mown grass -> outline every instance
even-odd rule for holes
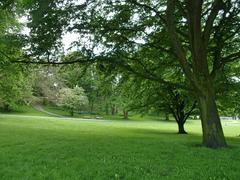
[[[88,179],[148,179],[200,179],[223,179],[238,180],[240,175],[240,139],[237,134],[240,134],[240,123],[232,121],[224,121],[223,126],[230,148],[215,150],[208,149],[200,146],[201,138],[201,129],[199,121],[189,121],[186,125],[186,130],[191,134],[185,135],[180,135],[176,134],[177,130],[176,124],[172,122],[156,121],[113,121],[107,120],[85,121],[81,121],[77,119],[62,119],[50,117],[9,115],[0,115],[0,175],[1,179]]]

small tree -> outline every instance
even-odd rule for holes
[[[73,117],[75,109],[77,111],[79,111],[84,106],[88,104],[88,99],[85,93],[83,88],[79,87],[75,87],[74,89],[68,88],[64,88],[59,91],[58,100],[58,105],[63,107],[67,109],[70,113]]]

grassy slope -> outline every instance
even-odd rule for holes
[[[172,122],[143,121],[139,122],[135,121],[79,121],[75,119],[61,120],[49,117],[23,117],[15,115],[0,115],[0,175],[1,179],[107,179],[199,179],[224,179],[238,180],[240,175],[240,138],[236,137],[240,132],[240,123],[236,123],[224,122],[223,125],[231,147],[227,149],[217,150],[213,150],[197,146],[201,141],[200,133],[201,129],[198,121],[189,121],[186,126],[189,135],[176,135],[176,124]]]
[[[17,109],[12,110],[14,111],[6,112],[0,112],[0,114],[9,114],[24,115],[39,116],[46,116],[48,115],[35,109],[31,106],[18,106]]]

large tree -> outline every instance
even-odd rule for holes
[[[238,50],[239,36],[239,12],[240,14],[239,2],[235,1],[221,1],[223,0],[205,1],[200,0],[192,1],[190,0],[180,3],[174,0],[168,0],[167,4],[166,19],[170,38],[181,66],[196,91],[196,95],[198,99],[201,116],[203,133],[203,144],[208,147],[214,147],[214,148],[227,146],[225,140],[215,100],[214,79],[225,63],[239,59],[240,53]],[[186,36],[179,33],[184,29],[188,30]],[[184,49],[183,37],[187,42],[188,46]],[[229,49],[229,43],[237,48]],[[180,14],[178,18],[174,17],[174,13]]]

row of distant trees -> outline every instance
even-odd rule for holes
[[[62,67],[35,67],[31,66],[15,73],[12,77],[9,69],[5,73],[9,71],[10,74],[5,76],[2,87],[2,92],[6,91],[5,95],[0,95],[1,105],[3,110],[8,111],[24,104],[42,103],[45,105],[57,106],[67,111],[72,115],[76,112],[79,113],[88,113],[114,115],[121,114],[123,118],[128,119],[129,112],[144,114],[160,115],[162,118],[169,119],[169,116],[174,118],[178,125],[179,133],[185,133],[184,124],[189,117],[199,115],[197,108],[197,103],[194,95],[189,96],[188,91],[182,87],[175,88],[170,85],[166,88],[158,83],[135,75],[136,74],[129,75],[120,70],[107,74],[101,70],[94,64],[88,67],[82,66],[77,66],[70,65]],[[220,110],[222,115],[237,116],[239,112],[238,104],[235,98],[239,95],[237,87],[234,82],[231,91],[222,89],[219,95],[218,107],[225,107]],[[21,68],[21,66],[15,64],[14,68]]]

